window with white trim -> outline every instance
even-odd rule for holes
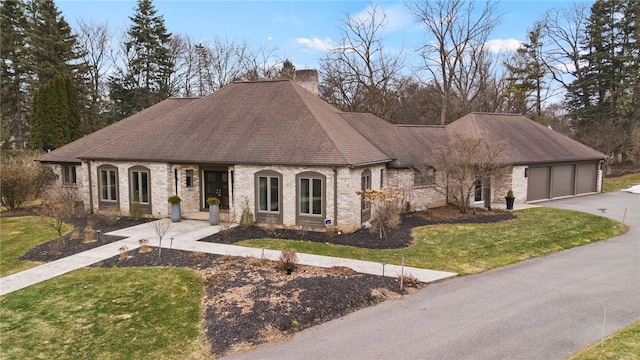
[[[139,168],[135,168],[130,171],[130,181],[131,191],[130,193],[132,197],[131,200],[132,203],[137,203],[146,205],[150,203],[150,192],[149,173],[148,169]]]
[[[258,211],[263,212],[278,213],[280,210],[280,179],[276,176],[258,176]]]
[[[299,177],[299,211],[301,215],[307,215],[320,216],[322,215],[323,193],[323,182],[321,178]]]
[[[99,171],[99,181],[100,197],[100,201],[105,202],[118,202],[117,186],[118,188],[117,173],[117,168],[101,168]]]

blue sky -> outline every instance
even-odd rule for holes
[[[337,0],[315,1],[227,1],[201,0],[197,1],[153,0],[159,14],[164,16],[168,31],[174,34],[190,35],[194,40],[205,42],[217,36],[231,39],[244,40],[251,45],[277,49],[277,54],[292,61],[298,69],[317,68],[324,51],[341,40],[340,27],[347,14],[354,17],[371,7],[371,1],[341,1]],[[501,24],[492,35],[489,45],[494,51],[517,48],[519,41],[525,40],[527,30],[547,9],[569,7],[574,2],[591,4],[594,0],[558,0],[554,1],[538,0],[502,0],[499,5]],[[131,23],[128,17],[133,15],[136,2],[125,0],[56,0],[57,6],[72,27],[76,27],[78,20],[100,23],[108,23],[112,31],[119,32],[128,28]],[[381,36],[387,49],[402,48],[406,55],[425,41],[425,34],[414,21],[402,1],[383,0],[375,2],[387,17],[388,24]]]

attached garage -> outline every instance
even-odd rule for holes
[[[598,162],[590,163],[569,163],[540,166],[530,166],[528,169],[528,178],[527,201],[532,201],[563,197],[591,193],[597,191],[598,168]]]

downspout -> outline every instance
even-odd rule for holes
[[[174,168],[174,177],[175,191],[175,195],[178,195],[178,169],[176,168]]]
[[[92,183],[92,173],[91,169],[90,160],[86,160],[87,169],[88,177],[89,197],[90,207],[90,214],[93,214],[94,212],[93,195],[92,197],[93,192]]]
[[[337,175],[337,171],[336,167],[333,167],[334,181],[334,226],[338,227],[338,205],[337,201],[338,199],[337,192],[338,188],[337,181],[338,176]]]

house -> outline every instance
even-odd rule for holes
[[[445,204],[446,198],[433,187],[437,169],[416,171],[437,148],[445,145],[453,134],[484,137],[492,141],[507,140],[510,166],[508,175],[491,181],[491,188],[479,181],[480,195],[494,193],[494,199],[501,199],[510,187],[519,195],[517,201],[524,202],[600,191],[602,180],[601,165],[604,155],[519,115],[472,113],[446,126],[406,126],[390,124],[370,114],[341,112],[317,96],[317,72],[305,69],[295,75],[306,80],[302,83],[292,80],[235,82],[203,98],[169,99],[44,155],[38,160],[52,166],[59,175],[61,185],[77,187],[89,212],[127,214],[135,201],[146,214],[163,217],[169,214],[168,196],[176,194],[181,197],[183,213],[203,211],[208,207],[206,198],[219,197],[222,211],[238,214],[245,208],[252,212],[257,223],[278,226],[317,229],[330,225],[347,232],[357,228],[370,217],[369,209],[356,194],[357,190],[402,185],[411,192],[406,199],[410,206],[433,206]]]

